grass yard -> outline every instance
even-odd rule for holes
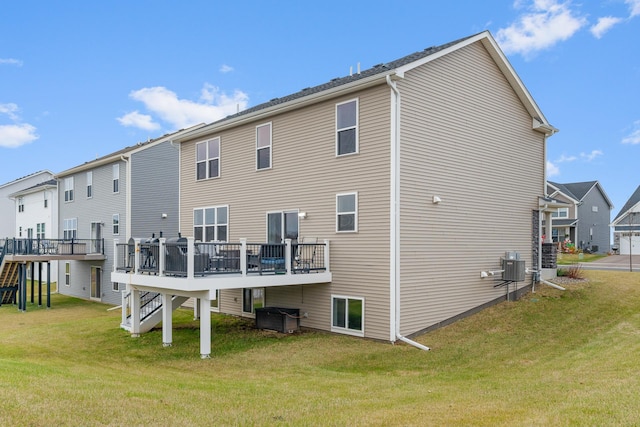
[[[429,353],[410,347],[315,332],[286,335],[253,330],[252,324],[232,317],[212,315],[212,359],[199,359],[198,324],[192,320],[192,310],[178,310],[174,316],[174,346],[163,349],[160,329],[134,339],[118,328],[120,313],[100,304],[54,295],[50,311],[29,305],[27,313],[20,313],[14,306],[0,306],[0,392],[2,425],[59,426],[147,425],[170,426],[222,425],[239,426],[267,425],[286,426],[432,426],[454,425],[477,426],[608,426],[631,426],[640,425],[640,366],[640,273],[584,271],[590,282],[569,285],[565,292],[542,286],[518,302],[505,302],[456,323],[420,337],[416,340],[433,348]]]
[[[567,253],[557,253],[557,265],[568,265],[580,263],[585,262],[589,262],[597,260],[609,256],[605,254],[595,254],[577,253],[573,254]]]

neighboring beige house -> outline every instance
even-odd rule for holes
[[[500,270],[505,252],[516,252],[528,269],[525,280],[513,283],[508,292],[523,293],[533,280],[530,270],[541,268],[541,213],[545,208],[545,139],[557,130],[548,122],[488,31],[429,49],[262,104],[174,139],[180,146],[180,228],[189,256],[184,278],[164,272],[171,256],[161,246],[159,271],[146,275],[136,267],[132,270],[120,264],[112,274],[112,281],[126,283],[132,294],[133,334],[144,331],[140,295],[146,291],[160,292],[166,305],[175,296],[200,298],[202,357],[210,353],[209,305],[224,313],[252,317],[259,306],[298,308],[301,326],[392,342],[402,340],[417,345],[410,338],[505,299],[505,286],[480,272]],[[250,242],[266,242],[281,247],[282,265],[264,253],[265,245]],[[171,344],[171,310],[163,313],[163,343]],[[197,248],[212,255],[209,265],[203,268]],[[269,274],[260,260],[266,257],[280,274]],[[225,260],[238,258],[238,264],[227,270]],[[314,258],[300,268],[299,258]],[[558,207],[547,207],[547,217]]]

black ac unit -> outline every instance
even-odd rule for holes
[[[520,282],[525,280],[525,260],[509,259],[503,259],[503,264],[502,269],[504,270],[502,275],[502,279],[507,281],[511,281]]]

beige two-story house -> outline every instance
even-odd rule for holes
[[[485,32],[435,47],[264,103],[174,139],[180,147],[180,231],[188,240],[183,247],[188,256],[182,276],[166,266],[172,256],[163,241],[159,254],[164,266],[152,275],[137,271],[114,271],[111,280],[126,283],[133,296],[134,333],[141,331],[139,295],[146,291],[160,292],[166,305],[177,295],[201,300],[201,355],[210,354],[209,306],[224,313],[252,317],[259,307],[295,308],[304,327],[393,342],[401,340],[420,346],[411,338],[505,298],[505,293],[520,293],[533,282],[531,271],[540,268],[541,201],[545,194],[545,143],[556,130],[548,122],[489,32]],[[506,253],[514,254],[527,265],[526,278],[506,288],[485,271],[499,271]],[[162,318],[165,344],[171,343],[171,320],[168,308]]]

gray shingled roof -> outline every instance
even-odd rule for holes
[[[626,214],[627,211],[637,204],[640,203],[640,186],[638,186],[638,187],[625,204],[621,209],[617,216],[615,217],[614,222],[619,218]]]
[[[576,200],[581,201],[586,195],[597,183],[597,181],[593,181],[573,183],[562,184],[554,182],[549,181],[549,185],[550,184],[559,189],[558,190],[570,197],[574,198]]]
[[[347,84],[362,79],[393,70],[441,51],[477,35],[475,34],[438,46],[434,46],[408,55],[390,62],[378,64],[359,73],[355,73],[351,75],[332,79],[328,82],[315,86],[306,88],[292,94],[277,98],[242,111],[236,114],[228,116],[215,122],[210,123],[210,125],[215,125],[234,118],[238,117],[304,97]]]

